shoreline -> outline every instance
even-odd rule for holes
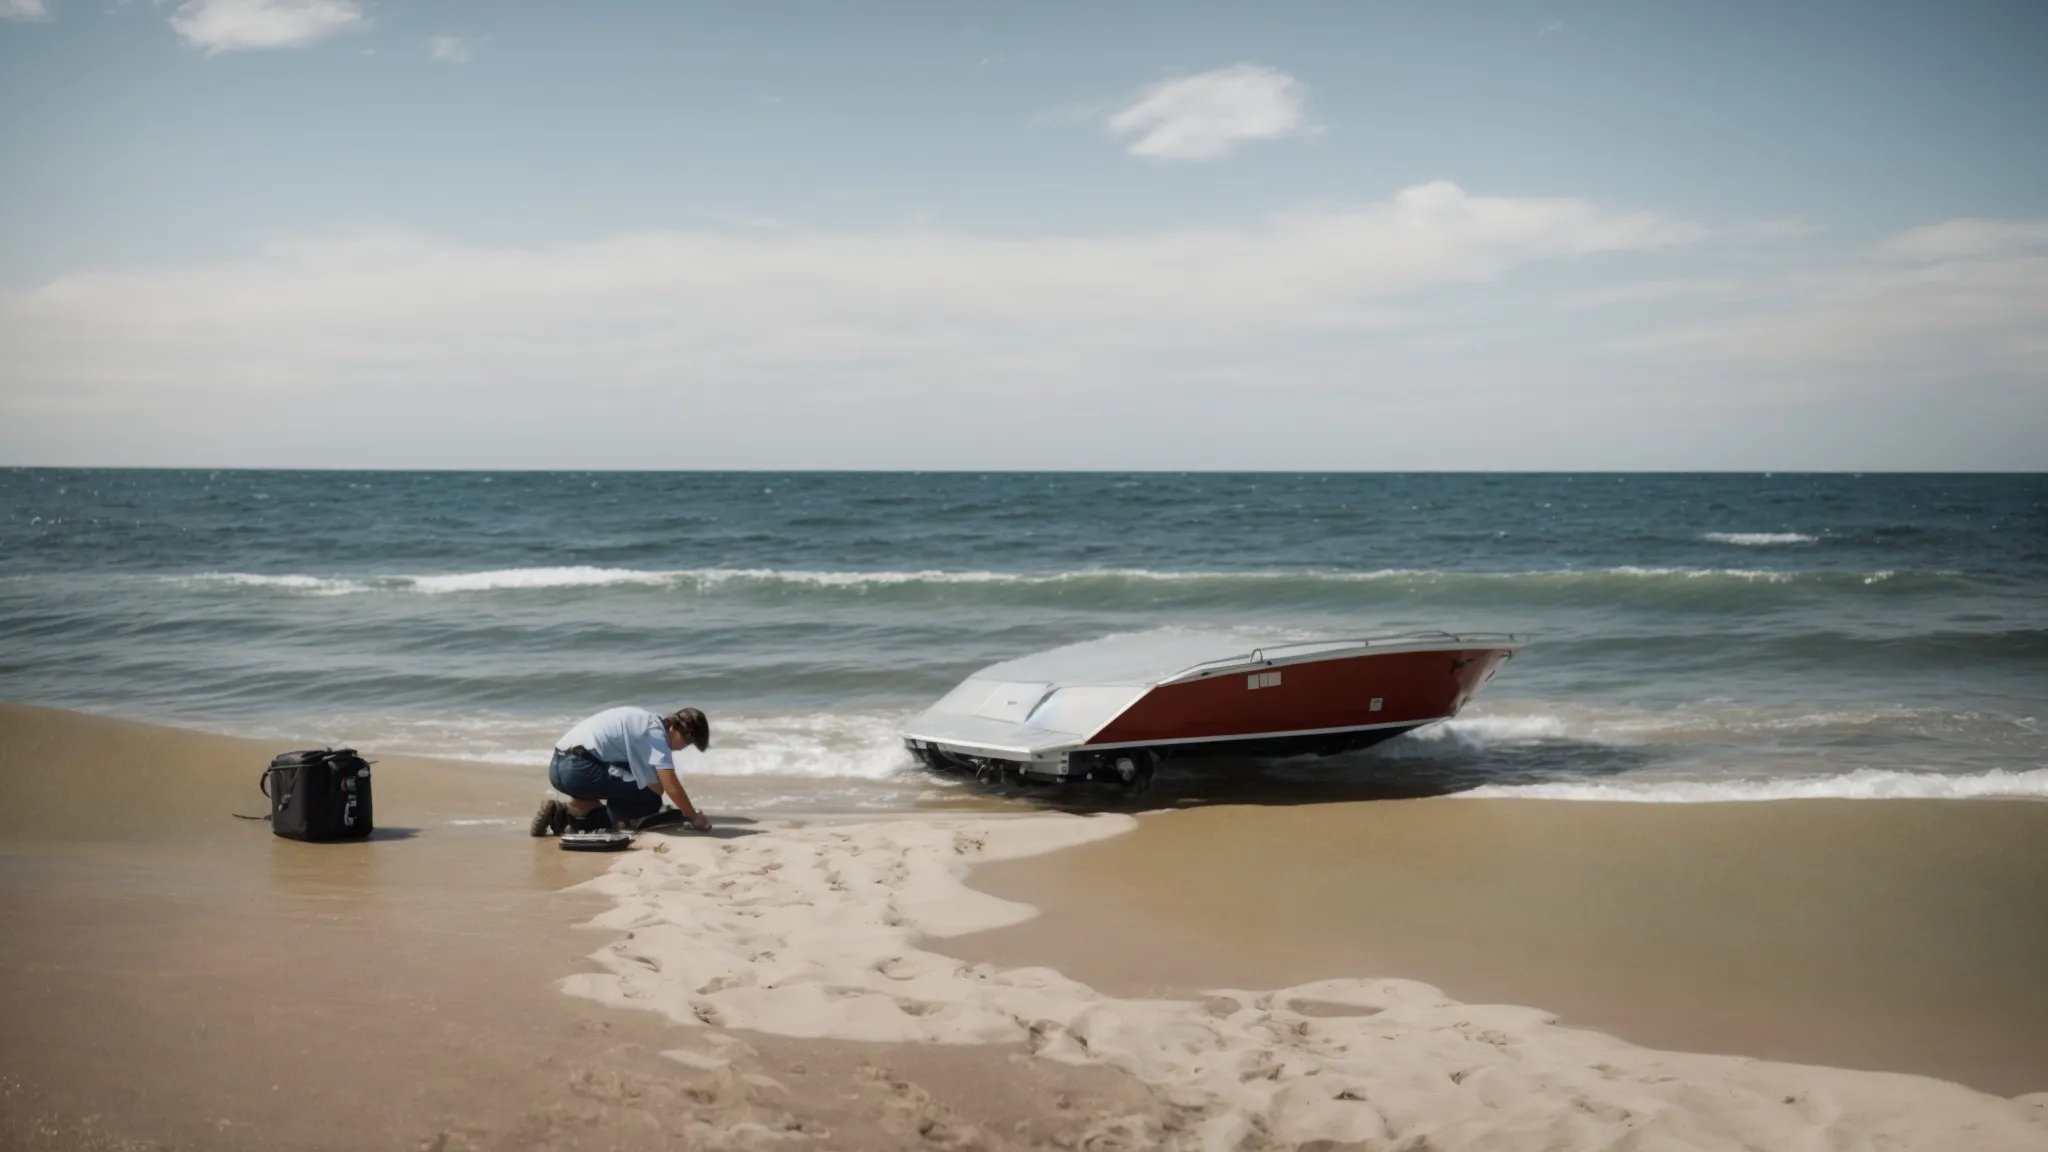
[[[1922,1078],[1659,1052],[1553,1023],[1548,1011],[1458,1002],[1386,971],[1302,985],[1268,957],[1211,951],[1263,979],[1233,1003],[1135,997],[1092,971],[1082,915],[1108,907],[1060,878],[1106,854],[1144,854],[1174,880],[1173,842],[1151,834],[1163,822],[1237,821],[1243,829],[1350,807],[1193,811],[1093,822],[1060,815],[944,812],[729,827],[725,837],[651,837],[619,860],[559,852],[513,828],[452,820],[524,818],[540,783],[490,769],[379,757],[377,820],[393,834],[359,845],[294,845],[224,813],[249,802],[267,745],[6,704],[0,719],[0,914],[35,927],[0,944],[6,986],[0,1137],[56,1129],[76,1148],[144,1141],[227,1147],[332,1147],[332,1131],[363,1132],[359,1145],[660,1147],[668,1143],[829,1146],[1135,1147],[1221,1135],[1237,1115],[1267,1147],[1325,1132],[1430,1132],[1447,1147],[1477,1139],[1489,1124],[1535,1125],[1558,1136],[1620,1130],[1794,1138],[1818,1122],[1937,1149],[1974,1130],[1985,1148],[2048,1147],[2048,1093],[2017,1102]],[[980,1013],[975,984],[1037,996],[1039,1029]],[[110,767],[128,781],[145,766],[159,778],[81,812],[75,781]],[[1195,919],[1177,937],[1121,953],[1156,970],[1172,948],[1215,928]],[[1657,1076],[1733,1092],[1739,1103],[1668,1098]],[[1195,1071],[1154,1042],[1172,1036],[1211,1045],[1209,1065]],[[1358,1084],[1380,1128],[1337,1092],[1302,1095],[1323,1076]],[[1634,1117],[1553,1115],[1575,1095]],[[1151,903],[1154,920],[1174,911],[1144,886],[1100,896]],[[1021,883],[1048,892],[1038,918],[1012,898]],[[974,1032],[995,1044],[930,1043],[947,1028]],[[1029,967],[1057,944],[1073,955],[1056,970]],[[1236,1076],[1256,1066],[1272,1076],[1247,1097]],[[1281,1027],[1320,1038],[1306,1046],[1275,1037]]]

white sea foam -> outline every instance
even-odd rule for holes
[[[1817,541],[1817,537],[1800,533],[1783,532],[1779,533],[1728,533],[1715,532],[1704,534],[1703,539],[1714,542],[1745,546],[1767,546],[1812,543]]]
[[[1387,749],[1396,756],[1406,751],[1428,755],[1431,748],[1455,747],[1458,751],[1516,747],[1554,741],[1617,747],[1695,742],[1705,743],[1866,732],[1922,734],[1952,730],[1957,724],[1977,728],[2009,722],[1995,715],[1914,709],[1892,704],[1828,710],[1768,710],[1726,701],[1700,703],[1664,710],[1609,706],[1550,707],[1536,712],[1514,703],[1499,711],[1488,710],[1420,728]]]
[[[293,574],[206,573],[197,576],[172,578],[174,582],[202,585],[213,584],[277,589],[317,595],[342,595],[373,590],[371,585],[361,580]]]
[[[521,589],[534,589],[631,585],[664,585],[672,582],[673,574],[627,569],[576,566],[566,567],[504,569],[441,575],[394,576],[391,582],[411,591],[433,594]]]
[[[712,747],[705,753],[686,752],[681,767],[691,777],[771,777],[818,781],[888,781],[909,773],[914,765],[897,734],[905,714],[822,711],[792,713],[714,713]],[[556,740],[581,717],[566,713],[545,717],[491,715],[417,717],[333,716],[308,720],[303,730],[290,733],[264,730],[251,734],[271,738],[315,738],[396,753],[528,768],[545,767]]]
[[[857,591],[900,586],[1040,586],[1107,581],[1160,583],[1314,581],[1357,583],[1408,581],[1568,581],[1611,577],[1784,583],[1825,574],[1732,568],[1649,567],[1628,565],[1601,569],[1467,572],[1422,569],[1326,570],[1183,571],[1139,569],[1089,569],[1049,572],[917,570],[834,571],[755,568],[648,570],[587,566],[524,567],[437,574],[400,574],[352,577],[299,574],[207,573],[165,578],[185,586],[242,586],[316,595],[344,595],[377,592],[441,594],[626,587],[717,589],[750,584],[795,586]],[[1893,577],[1892,571],[1840,575],[1870,584]]]
[[[2038,739],[2037,725],[2025,719],[1891,705],[1799,710],[1769,710],[1727,701],[1705,701],[1669,709],[1549,704],[1503,701],[1418,730],[1376,749],[1371,756],[1394,760],[1462,760],[1496,751],[1575,746],[1622,748],[1687,745],[1734,747],[1846,736],[1944,735],[1965,728],[1979,732],[2013,727],[2016,739]],[[856,782],[902,781],[916,772],[897,734],[911,710],[819,711],[718,711],[713,715],[714,743],[706,755],[688,754],[687,772],[702,776]],[[290,731],[250,733],[270,737],[308,737],[401,753],[528,767],[545,765],[554,741],[580,717],[566,713],[538,717],[489,714],[414,716],[340,715],[307,719]]]
[[[1411,733],[1409,738],[1427,744],[1449,741],[1471,746],[1519,744],[1567,738],[1566,723],[1562,717],[1548,714],[1526,714],[1462,718],[1431,725]]]
[[[2012,771],[1995,770],[1969,776],[1859,769],[1835,775],[1754,780],[1624,780],[1578,781],[1523,785],[1491,785],[1457,794],[1461,798],[1493,798],[1650,803],[1698,803],[1824,799],[1944,799],[2021,798],[2048,799],[2048,769]]]
[[[911,772],[914,764],[896,733],[906,716],[822,712],[811,714],[758,717],[742,716],[714,718],[715,742],[694,770],[701,775],[727,777],[769,776],[820,779],[884,780]]]
[[[1720,578],[1769,583],[1784,583],[1800,577],[1801,573],[1750,569],[1705,569],[1689,568],[1624,566],[1606,570],[1601,574],[1654,578],[1665,577],[1697,580],[1702,579]],[[1573,573],[1554,573],[1554,575],[1570,575]]]

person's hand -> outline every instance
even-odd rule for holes
[[[702,832],[709,831],[712,825],[709,817],[699,810],[691,814],[690,819],[691,826],[696,830]]]

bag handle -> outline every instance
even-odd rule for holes
[[[266,768],[259,777],[259,791],[268,799],[271,795],[268,789],[268,779],[271,773],[270,769]],[[236,818],[255,821],[272,821],[272,814],[252,815],[231,812],[230,815]]]

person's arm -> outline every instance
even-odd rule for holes
[[[657,773],[660,786],[658,790],[689,818],[693,827],[701,832],[710,829],[710,820],[706,815],[696,809],[683,787],[678,774],[671,768],[658,768]]]

